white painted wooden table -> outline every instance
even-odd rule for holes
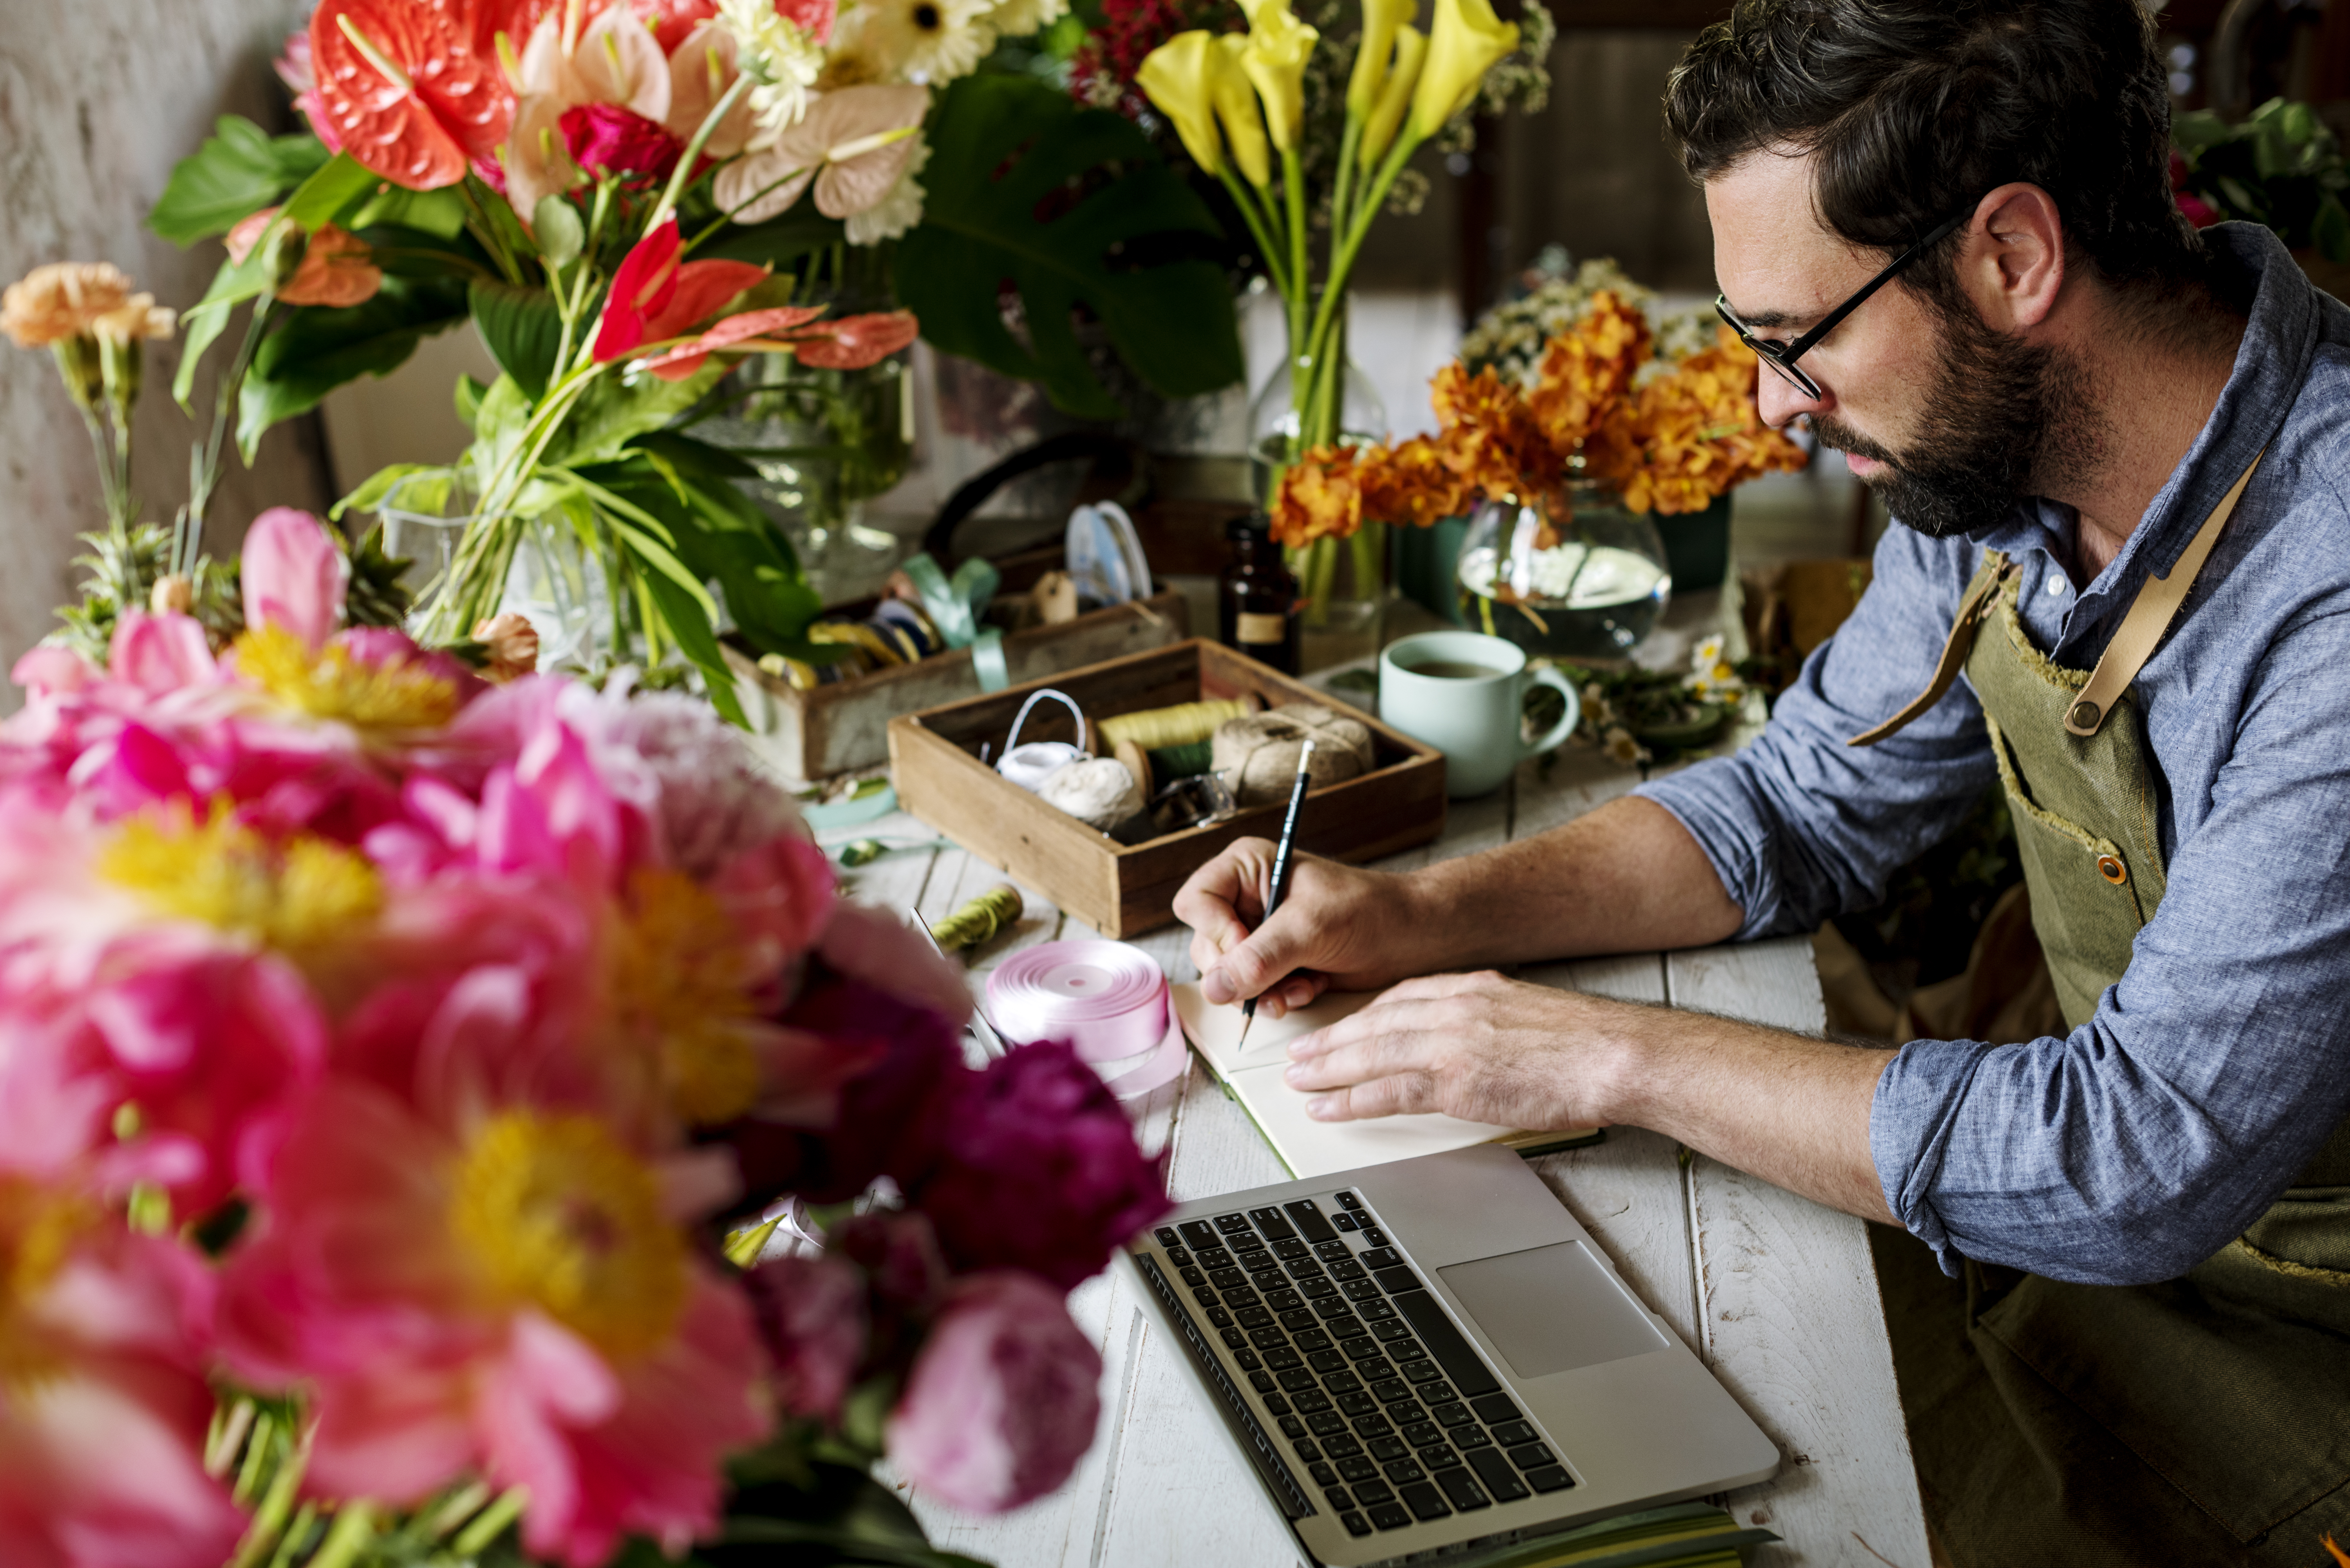
[[[1864,1225],[1638,1129],[1616,1128],[1602,1145],[1536,1159],[1545,1182],[1779,1446],[1784,1464],[1773,1480],[1723,1498],[1740,1521],[1775,1530],[1786,1543],[1757,1552],[1756,1563],[1928,1568],[1929,1552]],[[1170,1342],[1157,1329],[1120,1271],[1081,1285],[1071,1305],[1104,1357],[1101,1433],[1076,1474],[1054,1495],[1003,1518],[972,1519],[909,1493],[935,1543],[1010,1568],[1286,1568],[1301,1556]],[[1788,939],[1741,946],[1566,963],[1540,971],[1592,993],[1690,1007],[1808,1032],[1823,1026],[1822,1000],[1806,941]],[[1169,1150],[1171,1194],[1189,1200],[1288,1179],[1271,1148],[1193,1057],[1188,1074],[1135,1106],[1145,1147]],[[1626,792],[1637,775],[1572,747],[1545,782],[1530,763],[1494,797],[1453,805],[1440,842],[1384,864],[1398,870],[1541,832]],[[849,893],[862,902],[919,909],[933,924],[1002,876],[909,816],[824,834],[828,844],[863,836],[910,846],[849,875]],[[974,965],[974,987],[1009,952],[1041,940],[1098,934],[1027,891],[1027,917]],[[1139,939],[1175,981],[1197,978],[1180,926]]]

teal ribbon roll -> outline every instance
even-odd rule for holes
[[[950,580],[932,557],[922,552],[905,562],[902,568],[922,598],[922,607],[950,648],[971,649],[974,672],[983,691],[1001,691],[1010,684],[1002,629],[983,625],[982,619],[1001,582],[1000,574],[991,562],[976,557],[964,562]]]

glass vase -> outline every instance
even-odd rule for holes
[[[616,657],[638,657],[637,639],[627,626],[615,623],[605,560],[571,521],[556,512],[520,522],[494,613],[516,613],[527,618],[539,639],[538,668],[599,671]],[[432,624],[442,613],[438,597],[448,590],[446,576],[467,531],[485,521],[466,484],[440,472],[403,480],[388,493],[379,510],[387,554],[411,562],[401,579],[417,597],[408,628],[421,640],[437,639],[445,629]]]
[[[1572,479],[1549,496],[1489,499],[1473,513],[1461,544],[1457,573],[1463,625],[1514,642],[1532,655],[1574,659],[1622,659],[1655,627],[1669,599],[1672,583],[1662,540],[1651,517],[1627,510],[1614,488],[1596,480]]]

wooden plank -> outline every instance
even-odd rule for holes
[[[1831,1210],[1700,1156],[1688,1167],[1688,1193],[1695,1237],[1700,1354],[1781,1449],[1786,1464],[1774,1480],[1726,1500],[1741,1520],[1777,1530],[1788,1544],[1755,1554],[1754,1563],[1928,1567],[1929,1548],[1864,1222]],[[1666,975],[1670,1002],[1809,1033],[1824,1026],[1824,1011],[1805,939],[1786,939],[1666,955]]]

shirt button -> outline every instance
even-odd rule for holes
[[[2067,583],[2063,574],[2052,571],[2045,580],[2045,591],[2052,597],[2062,596],[2066,590]]]

